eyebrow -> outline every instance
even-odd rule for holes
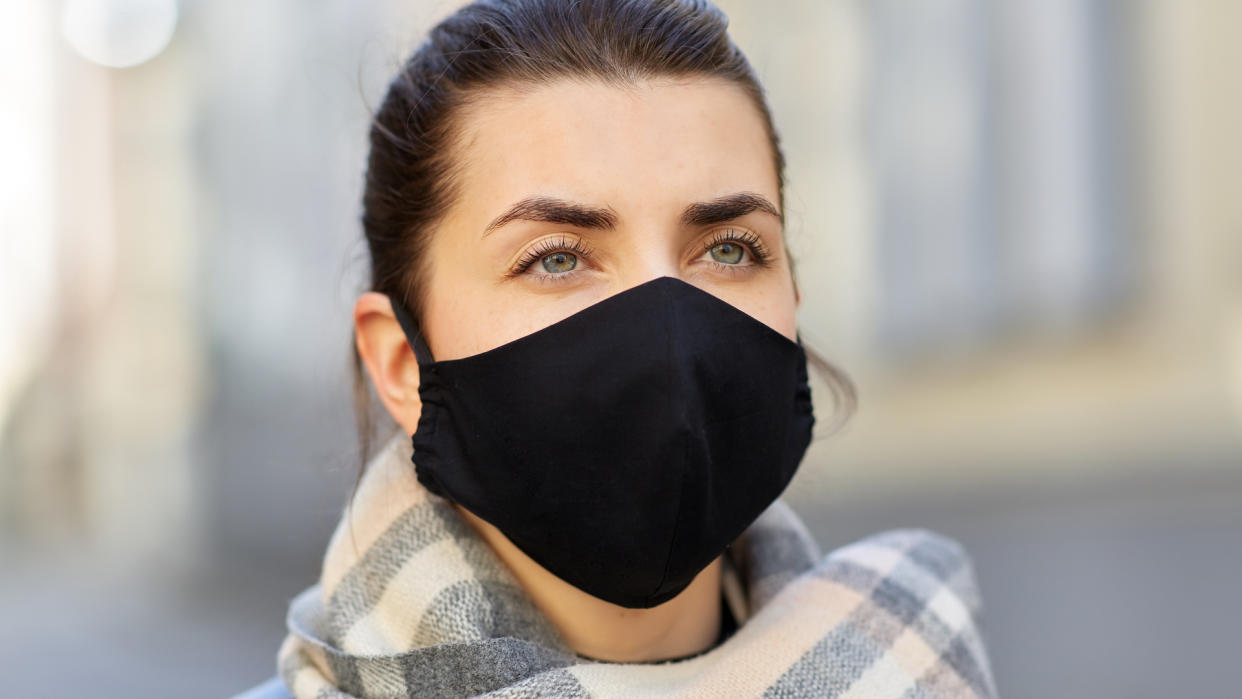
[[[517,220],[524,220],[571,225],[588,229],[611,230],[616,228],[618,217],[615,211],[610,208],[594,208],[552,197],[539,196],[520,200],[488,224],[483,233],[484,237],[507,223]],[[709,201],[690,204],[682,213],[681,222],[683,226],[702,226],[729,221],[755,211],[767,213],[784,222],[783,216],[769,200],[759,194],[751,192],[739,192],[722,196]]]

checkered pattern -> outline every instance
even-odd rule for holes
[[[741,627],[721,645],[689,659],[661,663],[606,663],[585,660],[569,649],[490,549],[445,501],[424,491],[414,477],[407,440],[393,439],[368,467],[352,510],[347,510],[327,550],[321,580],[293,599],[288,614],[289,633],[278,653],[278,673],[297,698],[443,696],[529,697],[742,696],[799,697],[995,697],[996,691],[977,624],[980,602],[969,561],[959,544],[926,530],[899,530],[872,536],[821,557],[805,528],[783,502],[777,501],[729,548],[725,570],[742,593],[730,600]]]

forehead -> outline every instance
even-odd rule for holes
[[[780,200],[773,151],[760,111],[742,87],[719,79],[700,78],[681,80],[648,80],[617,86],[594,81],[568,80],[487,90],[459,113],[457,155],[462,213],[476,225],[512,201],[534,194],[558,196],[614,207],[625,219],[627,207],[677,207],[725,192],[752,191]]]

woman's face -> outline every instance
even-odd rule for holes
[[[458,197],[429,242],[423,327],[435,359],[456,359],[489,350],[543,328],[612,295],[661,276],[675,277],[715,295],[790,338],[795,338],[796,296],[783,244],[777,176],[772,151],[760,113],[740,87],[720,80],[648,81],[621,88],[596,82],[562,81],[546,85],[489,92],[461,114],[461,138],[456,147]]]

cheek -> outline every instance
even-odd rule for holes
[[[782,294],[766,303],[758,309],[752,315],[779,332],[790,340],[796,341],[797,327],[795,298],[790,294]]]
[[[741,290],[731,288],[715,289],[707,289],[717,296],[790,339],[796,341],[797,327],[796,311],[797,305],[792,284],[772,283]]]
[[[499,283],[466,275],[441,275],[429,281],[423,319],[432,352],[436,360],[457,359],[481,353],[530,334],[568,316],[590,304],[591,298],[534,298],[515,289],[512,282]]]
[[[505,306],[503,296],[485,277],[485,270],[490,269],[488,262],[480,259],[477,242],[465,239],[459,232],[463,225],[450,221],[431,242],[426,253],[433,262],[429,267],[425,281],[425,302],[421,320],[428,337],[428,343],[436,360],[456,359],[479,353],[503,343],[515,318],[522,317]]]
[[[521,319],[522,315],[505,307],[503,298],[497,298],[483,289],[460,280],[442,278],[428,287],[427,304],[423,314],[423,322],[430,339],[429,344],[436,360],[457,359],[477,354],[500,345],[512,338],[517,331],[515,319]]]

